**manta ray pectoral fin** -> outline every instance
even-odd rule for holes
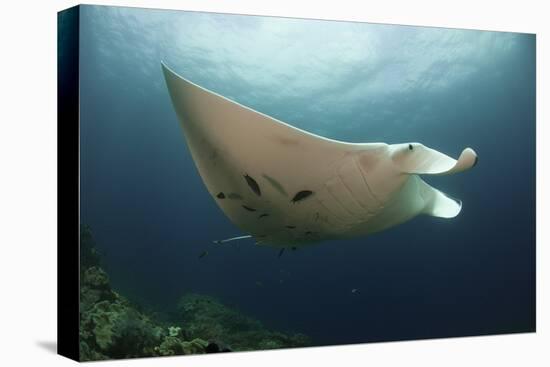
[[[443,218],[454,218],[460,213],[462,206],[462,201],[455,199],[444,193],[434,188],[419,178],[417,179],[418,187],[420,195],[424,201],[424,207],[421,213],[432,216]]]
[[[403,173],[416,174],[429,174],[436,175],[453,174],[467,170],[475,166],[478,160],[477,155],[473,149],[467,148],[463,150],[458,160],[456,160],[440,152],[418,143],[413,143],[409,144],[397,144],[391,145],[391,154],[393,162],[398,166]]]

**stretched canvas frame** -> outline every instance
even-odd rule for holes
[[[112,11],[121,17],[138,18],[137,29],[143,21],[143,38],[148,40],[150,28],[143,20],[143,14],[150,12],[152,16],[166,16],[168,24],[175,23],[181,13],[198,19],[196,30],[187,34],[191,38],[195,35],[209,34],[205,19],[211,16],[221,21],[232,30],[236,27],[238,15],[88,6],[75,6],[58,13],[58,209],[58,353],[76,360],[90,360],[226,352],[367,342],[523,332],[535,331],[535,143],[535,35],[510,34],[482,31],[471,31],[469,40],[448,38],[450,49],[458,54],[459,61],[452,65],[452,55],[433,62],[432,74],[419,81],[404,83],[397,76],[380,80],[362,78],[354,65],[369,58],[354,54],[355,59],[342,59],[340,72],[360,75],[348,79],[358,82],[348,89],[353,92],[354,88],[370,93],[369,85],[376,85],[387,94],[380,98],[394,98],[404,105],[405,113],[401,117],[389,110],[379,114],[361,109],[361,118],[376,121],[382,116],[388,116],[388,122],[377,122],[381,126],[387,124],[389,132],[379,137],[388,137],[390,143],[382,143],[378,140],[346,142],[339,136],[326,137],[332,134],[325,120],[319,118],[323,123],[306,125],[316,114],[322,116],[333,113],[320,105],[307,105],[311,100],[296,94],[290,99],[292,88],[303,92],[299,84],[288,81],[289,88],[273,99],[292,106],[292,113],[279,110],[270,105],[267,95],[274,92],[260,77],[256,81],[247,80],[250,74],[235,72],[237,76],[220,74],[219,79],[207,82],[205,74],[184,75],[185,67],[178,66],[178,58],[169,52],[170,47],[181,47],[175,42],[155,51],[156,68],[151,79],[155,80],[149,89],[140,89],[141,85],[132,85],[132,78],[128,78],[127,93],[143,93],[148,98],[162,96],[163,102],[158,108],[165,112],[168,120],[183,131],[183,137],[168,141],[169,134],[162,135],[161,143],[169,147],[182,146],[177,153],[186,160],[185,175],[193,185],[179,177],[181,185],[197,191],[195,195],[199,200],[194,212],[186,212],[190,221],[201,217],[201,212],[215,214],[220,227],[234,231],[221,238],[213,228],[212,238],[208,238],[208,245],[231,245],[236,241],[244,241],[262,248],[257,253],[258,258],[263,259],[265,248],[275,247],[272,258],[280,262],[295,253],[321,254],[330,244],[324,245],[317,251],[315,244],[321,242],[348,241],[353,244],[358,238],[384,231],[403,223],[397,230],[407,235],[381,235],[390,243],[410,241],[415,247],[420,245],[411,234],[433,231],[435,237],[441,231],[448,231],[457,237],[447,239],[453,244],[445,255],[438,247],[431,247],[421,256],[413,252],[406,246],[394,246],[395,250],[405,254],[403,258],[390,258],[384,250],[369,252],[368,269],[384,264],[390,269],[407,271],[416,291],[399,286],[393,277],[380,269],[372,274],[367,271],[359,273],[360,284],[342,284],[343,292],[336,297],[347,299],[339,303],[327,292],[327,303],[334,303],[335,314],[330,316],[344,324],[367,323],[368,315],[362,320],[346,318],[345,305],[353,305],[348,314],[359,318],[358,305],[363,300],[366,312],[378,312],[382,315],[391,315],[389,330],[381,332],[382,328],[370,319],[371,331],[365,330],[363,335],[352,329],[338,329],[342,335],[333,338],[321,334],[321,342],[315,341],[315,337],[297,330],[281,332],[277,327],[258,326],[261,322],[214,296],[189,292],[180,299],[179,312],[185,313],[186,323],[155,321],[152,315],[135,304],[137,298],[143,297],[145,293],[131,297],[118,289],[132,289],[132,284],[124,284],[124,273],[117,275],[117,269],[107,269],[101,258],[110,256],[102,252],[108,246],[98,243],[97,237],[106,239],[111,230],[106,223],[97,221],[98,216],[90,213],[101,206],[89,198],[97,198],[97,190],[90,194],[90,177],[97,172],[106,172],[92,167],[88,161],[99,162],[98,152],[89,147],[108,143],[101,138],[120,135],[120,131],[94,130],[89,126],[95,126],[88,114],[95,102],[89,90],[92,83],[108,83],[112,74],[91,75],[89,70],[101,63],[95,61],[111,51],[122,60],[128,60],[128,54],[118,49],[102,48],[100,43],[92,43],[88,37],[90,29],[101,31],[105,25],[95,28],[94,10]],[[416,117],[434,115],[430,109],[438,110],[438,105],[456,108],[456,114],[468,119],[454,137],[458,143],[469,142],[462,133],[480,145],[453,147],[453,155],[444,151],[449,148],[429,134],[423,135],[404,123],[409,114],[417,113]],[[480,186],[474,175],[501,163],[506,159],[517,172],[516,177],[496,175],[489,178],[501,180],[500,186],[506,196],[501,200],[492,199],[483,203],[496,208],[490,211],[460,213],[465,208],[480,209],[483,196],[476,193],[480,190],[490,190],[486,185]],[[495,111],[507,104],[507,114],[517,118],[517,123],[506,123],[496,135],[503,144],[487,145],[473,135],[478,134],[488,137],[484,130],[496,128],[483,120],[495,119]],[[217,327],[228,328],[227,324],[221,324],[221,319],[210,319],[210,323],[200,322],[206,317],[212,318],[212,313],[223,314],[225,319],[231,319],[243,329],[252,330],[256,343],[242,337],[228,340],[228,334],[212,330]],[[508,63],[498,64],[504,68],[492,70],[485,64],[480,69],[491,73],[477,84],[468,80],[470,75],[475,75],[483,57],[491,58],[499,52],[508,57]],[[473,85],[477,90],[475,96],[483,99],[475,100],[459,94],[455,105],[448,106],[444,98],[438,99],[438,91],[443,94],[451,88],[465,88]],[[475,46],[478,39],[487,39],[491,54],[478,56],[481,52],[466,54],[473,59],[460,59],[460,52],[456,50],[462,41]],[[428,177],[426,181],[438,183],[463,196],[456,198],[435,184],[431,186],[418,177],[464,172],[471,169],[473,173],[465,173],[454,186],[437,177]],[[291,271],[280,269],[281,273],[274,282],[280,285],[293,282],[304,287],[298,292],[293,290],[292,296],[312,292],[312,283],[292,279]],[[311,64],[312,75],[303,74],[303,80],[310,82],[312,88],[318,88],[316,78],[326,77],[327,70],[320,60],[313,60]],[[420,113],[416,107],[415,90],[411,86],[432,89],[433,106],[424,104]],[[340,22],[286,19],[290,23],[319,31],[324,24],[334,31]],[[353,115],[342,112],[333,116],[341,119],[340,126],[345,125],[347,120],[360,137],[363,131]],[[458,295],[485,298],[483,302],[453,297],[443,284],[428,279],[447,278],[449,287],[454,287]],[[477,230],[480,238],[477,250],[470,246],[465,246],[467,253],[462,253],[457,243],[478,240],[466,233]],[[204,247],[192,259],[202,263],[215,256],[213,248]],[[349,102],[336,87],[337,92],[324,96],[323,102],[331,106],[330,99],[340,101],[342,106]],[[425,316],[419,306],[423,298],[427,300],[426,310],[436,310],[438,304],[443,312],[456,312],[445,317],[432,312]],[[245,70],[264,67],[258,63],[231,60],[233,67]],[[265,280],[250,279],[250,284],[255,291],[265,292],[270,289]],[[255,88],[249,96],[237,87],[232,89],[224,86],[236,81]],[[518,89],[492,89],[504,80],[522,83]],[[435,253],[434,259],[446,261],[447,269],[441,269],[426,260],[425,255]],[[446,329],[438,329],[429,322],[456,317]],[[265,64],[273,66],[270,60],[279,54],[273,39],[273,50],[263,55]],[[445,219],[456,218],[456,226],[463,225],[464,231],[452,232]],[[149,173],[182,169],[182,160],[162,170],[158,169]],[[488,312],[493,305],[509,300],[509,305],[493,313]],[[116,144],[131,151],[130,138],[122,138]],[[501,289],[504,280],[513,291],[508,300]],[[420,214],[431,217],[431,222],[415,219],[409,226],[408,221]],[[490,230],[483,230],[470,218],[475,218],[488,226],[496,226]],[[220,266],[217,270],[218,276],[227,277],[231,270]],[[267,69],[267,72],[282,72],[276,77],[289,78],[284,69]],[[312,198],[318,206],[310,206],[308,214],[296,214],[311,203]],[[321,261],[319,255],[301,255],[302,264],[309,264],[306,256],[312,256],[317,261]],[[206,220],[195,222],[198,228],[210,230]],[[435,141],[437,145],[430,147],[413,139]],[[417,317],[426,320],[430,326],[423,329],[418,324]],[[353,174],[368,183],[361,187],[352,178]],[[295,146],[308,147],[300,154],[292,153]],[[435,134],[445,135],[444,128],[434,125]],[[396,287],[395,293],[380,291],[380,287]],[[490,214],[501,214],[505,219],[491,221]],[[366,293],[389,299],[367,300]],[[412,311],[407,316],[408,308],[400,306],[401,302],[410,302]],[[465,311],[461,312],[451,304],[462,302]],[[472,292],[464,291],[468,278],[473,288]],[[87,222],[89,218],[99,223],[99,227],[89,226]],[[271,227],[263,225],[268,220],[280,220]],[[345,258],[345,251],[327,255]],[[481,324],[476,328],[468,317],[478,320]],[[395,25],[377,25],[389,29],[403,27]],[[477,260],[482,261],[486,268],[470,263]],[[399,331],[391,331],[398,322],[403,326]],[[373,101],[372,110],[389,106],[382,104],[376,106]],[[232,125],[220,125],[219,120],[228,120]],[[396,130],[406,130],[407,134],[391,134]],[[319,281],[331,276],[320,272]],[[406,69],[401,77],[405,79],[411,75]],[[403,98],[403,90],[411,93],[411,97]],[[142,266],[141,277],[148,272],[146,266]],[[385,313],[374,309],[387,305]],[[302,321],[289,316],[289,323]],[[121,156],[113,156],[113,162],[120,162]],[[236,325],[231,333],[237,336],[239,331]],[[502,156],[497,159],[494,152],[501,150]],[[483,316],[490,317],[490,321],[481,323]],[[139,258],[134,263],[144,264],[145,259]],[[195,246],[188,240],[181,246]],[[114,180],[113,186],[127,184]],[[357,112],[357,107],[349,105],[349,110]],[[425,270],[426,278],[416,277]],[[114,34],[124,39],[123,31]],[[280,288],[271,291],[284,295]],[[200,331],[191,332],[189,324]],[[417,225],[421,228],[416,233],[412,228]],[[399,42],[390,37],[383,41]],[[256,46],[270,48],[270,43]],[[386,63],[380,62],[377,67],[384,68]],[[469,187],[468,179],[477,183]],[[436,292],[441,292],[442,298],[438,300]],[[461,319],[467,327],[458,326]],[[360,251],[350,244],[351,251]],[[341,264],[353,263],[351,258]],[[412,266],[410,260],[422,265]],[[297,120],[285,120],[291,115]],[[371,279],[386,279],[379,283]],[[278,34],[279,29],[275,28],[271,32]],[[370,76],[385,75],[374,72]],[[113,121],[121,116],[113,114]],[[269,136],[268,140],[261,140],[262,136]],[[227,155],[220,159],[220,151]],[[298,235],[296,229],[305,228]],[[195,314],[190,309],[199,310],[199,314]],[[103,168],[108,163],[102,158]],[[245,300],[244,304],[250,305],[251,300]],[[217,167],[222,174],[217,173],[213,167]],[[452,265],[463,268],[453,270]],[[207,67],[208,57],[202,66]],[[429,42],[419,44],[429,47]],[[505,74],[514,72],[512,78]],[[512,102],[517,103],[517,108],[512,107]],[[402,136],[412,137],[402,141]],[[275,317],[279,322],[285,317]],[[257,299],[269,296],[265,293]],[[148,68],[144,73],[150,77]],[[395,266],[396,262],[401,264],[401,268]],[[513,67],[517,65],[522,66],[517,70]],[[136,194],[135,201],[142,197]],[[185,201],[176,206],[185,206]],[[278,201],[279,196],[287,199]],[[356,214],[364,209],[363,215]],[[432,29],[436,35],[439,29]],[[470,108],[470,114],[463,111]],[[236,42],[235,47],[243,47]],[[376,44],[368,44],[376,49]],[[323,145],[319,149],[311,147]],[[263,170],[267,165],[270,171]],[[246,288],[249,295],[252,289]],[[89,160],[83,164],[84,157]],[[260,165],[262,170],[255,170]],[[456,261],[449,260],[452,256]]]

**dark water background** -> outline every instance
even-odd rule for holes
[[[533,331],[535,326],[535,35],[211,14],[84,6],[81,13],[81,221],[91,226],[115,288],[149,307],[169,311],[184,292],[211,294],[275,329],[304,332],[318,344],[326,344],[496,333]],[[480,161],[473,170],[453,176],[424,177],[431,185],[464,201],[462,213],[452,220],[421,216],[396,228],[369,237],[324,243],[277,257],[277,249],[254,247],[250,241],[216,247],[210,241],[242,234],[212,201],[197,173],[178,124],[161,72],[161,59],[183,76],[223,95],[296,126],[324,136],[347,141],[398,143],[416,141],[455,157],[468,145],[476,150]],[[202,250],[209,250],[208,257],[197,259]]]

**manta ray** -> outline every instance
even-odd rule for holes
[[[443,218],[453,218],[461,212],[462,202],[426,184],[419,175],[445,175],[466,171],[477,164],[477,155],[471,147],[464,149],[457,160],[417,142],[398,144],[374,143],[350,143],[330,139],[307,132],[235,102],[198,85],[177,74],[162,62],[162,67],[168,90],[191,154],[200,175],[209,193],[223,212],[245,235],[217,242],[253,237],[258,245],[268,245],[281,248],[302,246],[328,240],[349,238],[367,235],[387,229],[407,221],[420,214]]]

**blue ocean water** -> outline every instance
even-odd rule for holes
[[[81,8],[81,222],[90,225],[115,288],[149,307],[169,311],[184,292],[210,294],[275,329],[306,333],[317,345],[434,337],[533,331],[535,327],[535,35],[524,34],[171,11],[87,6]],[[254,246],[251,240],[226,246],[212,246],[211,240],[241,235],[211,199],[196,170],[172,106],[161,71],[161,60],[181,75],[206,88],[300,128],[330,138],[352,142],[421,143],[455,157],[468,145],[477,151],[480,161],[473,170],[452,176],[424,177],[431,185],[463,201],[462,214],[451,220],[422,216],[390,230],[367,237],[329,242],[277,256],[279,250]],[[209,250],[209,256],[198,259],[203,250]]]

